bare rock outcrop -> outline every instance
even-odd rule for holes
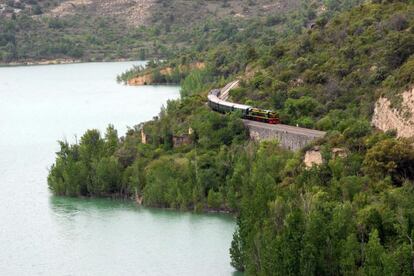
[[[149,9],[154,5],[155,0],[69,0],[63,2],[44,15],[48,16],[57,17],[62,17],[79,13],[85,14],[85,16],[92,14],[108,17],[108,16],[125,19],[127,23],[133,26],[138,26],[143,24],[146,22],[150,15]]]
[[[56,7],[51,10],[47,15],[49,15],[61,17],[73,14],[76,10],[77,8],[81,8],[92,4],[92,0],[70,0],[72,1],[67,1],[62,3]]]
[[[128,81],[128,85],[135,86],[145,85],[153,83],[152,82],[152,76],[151,74],[147,74],[147,75],[140,76],[133,78],[129,80]]]
[[[134,86],[149,85],[154,83],[153,78],[153,74],[154,73],[150,72],[143,75],[140,75],[132,78],[127,81],[128,85]],[[197,62],[187,65],[180,65],[177,69],[181,72],[190,70],[201,69],[205,68],[205,63],[201,62]],[[162,68],[159,72],[161,75],[165,75],[165,76],[173,74],[173,68],[169,67],[164,67],[166,68]]]
[[[317,166],[323,164],[323,160],[321,152],[319,147],[314,147],[314,148],[310,150],[305,153],[304,162],[304,163],[307,168],[312,168],[310,167]]]
[[[333,148],[332,150],[332,154],[333,158],[346,158],[348,155],[347,151],[345,150],[347,149],[341,148]]]
[[[397,136],[407,138],[414,137],[414,85],[413,87],[402,93],[402,99],[401,108],[397,109],[391,107],[391,103],[386,97],[381,97],[377,102],[375,106],[374,114],[372,120],[372,124],[379,129],[383,131],[394,130],[397,132]]]

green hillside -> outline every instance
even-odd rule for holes
[[[131,59],[166,58],[189,46],[193,36],[193,30],[198,28],[206,22],[233,22],[236,26],[240,23],[258,16],[280,16],[295,9],[300,5],[300,1],[275,1],[267,0],[251,1],[247,0],[239,1],[234,0],[222,1],[190,1],[176,0],[172,1],[154,0],[139,1],[117,0],[70,1],[66,0],[46,1],[31,0],[19,1],[0,1],[0,63],[14,62],[35,61],[43,59],[74,59],[88,61],[98,60]]]
[[[225,28],[215,27],[204,40],[198,32],[193,35],[195,49],[175,60],[160,65],[173,67],[186,62],[202,61],[206,63],[206,69],[189,76],[183,83],[182,93],[192,94],[207,90],[209,83],[239,77],[243,80],[241,88],[231,91],[231,99],[236,102],[248,104],[259,107],[277,110],[285,123],[324,130],[330,130],[342,128],[335,121],[339,116],[366,119],[370,119],[376,98],[383,93],[398,103],[398,93],[411,84],[406,81],[397,81],[402,67],[409,73],[410,57],[414,51],[413,6],[406,3],[398,2],[392,4],[368,4],[341,14],[329,22],[325,16],[314,19],[315,25],[298,35],[288,32],[292,18],[286,20],[286,24],[281,23],[268,26],[267,21],[254,21],[246,22],[242,29],[230,34],[225,34]],[[150,66],[152,72],[157,74],[160,82],[177,82],[181,76],[177,74],[163,78]],[[121,81],[143,73],[141,73],[139,69],[120,76]],[[285,30],[284,35],[280,35],[282,26]],[[393,89],[380,89],[386,86]],[[199,84],[193,82],[199,80]]]
[[[396,132],[382,132],[373,128],[370,122],[375,101],[384,94],[398,107],[401,92],[414,84],[414,3],[410,1],[377,1],[363,4],[334,1],[324,3],[333,10],[317,15],[318,6],[301,6],[300,13],[286,14],[283,19],[253,18],[239,23],[207,22],[192,31],[192,44],[184,51],[163,63],[151,63],[150,70],[156,74],[159,82],[182,82],[181,100],[170,101],[154,120],[133,128],[121,140],[111,126],[103,136],[96,130],[88,130],[76,145],[63,142],[48,176],[49,187],[56,195],[79,196],[103,196],[140,197],[145,205],[195,211],[210,210],[230,211],[238,217],[238,225],[230,250],[233,267],[250,275],[413,275],[414,243],[414,151],[412,139],[396,138]],[[276,142],[253,143],[248,140],[247,132],[237,114],[222,115],[211,111],[205,104],[208,89],[222,86],[236,77],[243,77],[242,86],[230,93],[233,100],[280,111],[283,122],[327,130],[327,136],[299,152],[295,153],[281,149]],[[180,75],[160,75],[161,68],[168,67],[175,69],[195,61],[205,62],[205,68]],[[311,148],[321,153],[323,164],[311,167],[304,166],[304,154]],[[119,77],[124,80],[146,72],[138,68]],[[188,142],[178,147],[174,142],[176,137],[185,137]]]

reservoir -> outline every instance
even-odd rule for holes
[[[82,199],[53,197],[47,187],[48,169],[54,161],[54,153],[59,149],[57,140],[76,141],[87,129],[96,128],[103,132],[108,124],[113,124],[121,137],[126,132],[127,128],[151,119],[169,99],[179,98],[179,88],[172,86],[155,86],[129,87],[116,83],[116,76],[133,65],[144,64],[139,62],[117,62],[113,63],[97,63],[11,67],[0,68],[0,265],[0,275],[232,275],[234,270],[230,265],[229,249],[235,225],[234,219],[228,215],[210,214],[197,214],[139,207],[132,202],[106,199]]]

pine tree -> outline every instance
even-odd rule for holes
[[[237,222],[237,228],[234,234],[233,235],[233,239],[231,243],[230,253],[231,257],[231,265],[239,271],[244,271],[245,269],[243,259],[243,252],[242,243],[243,241],[240,235],[241,219],[240,221],[240,217]]]
[[[380,243],[380,240],[378,235],[378,231],[375,229],[369,234],[369,240],[366,247],[365,256],[364,271],[367,276],[374,276],[383,275],[383,265],[381,259],[385,251],[383,247]]]
[[[355,235],[356,234],[350,234],[347,238],[343,247],[341,251],[341,257],[340,262],[341,274],[350,276],[356,274],[358,270],[357,262],[360,260],[360,246]]]

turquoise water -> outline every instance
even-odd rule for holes
[[[97,128],[103,131],[110,122],[123,134],[129,126],[151,119],[168,100],[179,97],[179,88],[171,86],[126,87],[115,82],[115,76],[137,62],[121,62],[0,68],[0,271],[0,275],[230,275],[235,271],[231,268],[228,250],[234,229],[234,220],[227,215],[186,213],[139,207],[130,202],[101,199],[77,199],[53,197],[48,190],[46,180],[48,169],[54,160],[54,152],[58,149],[56,141],[66,139],[73,142],[88,128]]]

